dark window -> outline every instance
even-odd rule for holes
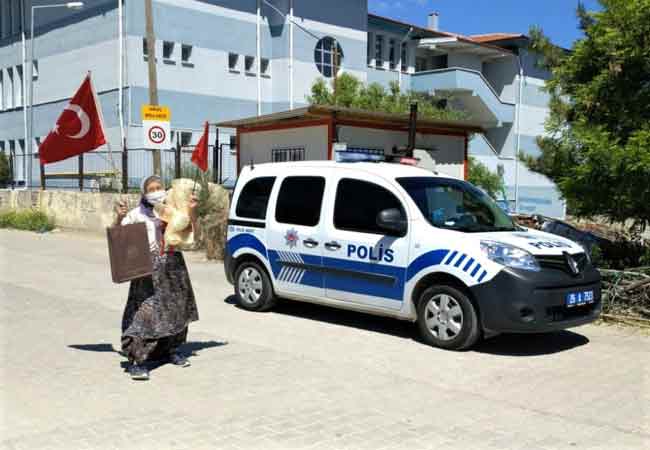
[[[234,71],[238,70],[238,67],[239,55],[235,53],[229,53],[229,57],[228,62],[229,66],[229,70]]]
[[[260,177],[249,181],[243,188],[238,201],[236,211],[237,216],[241,217],[264,220],[266,217],[266,212],[269,198],[276,177]]]
[[[181,146],[184,147],[189,146],[191,142],[192,137],[192,133],[190,132],[180,132],[181,140]]]
[[[175,45],[174,42],[167,41],[163,41],[163,59],[170,60],[173,58],[174,49]]]
[[[283,182],[279,193],[276,210],[276,221],[280,223],[308,226],[316,226],[319,222],[324,189],[325,185],[325,179],[321,177],[294,176],[296,177],[287,177]]]
[[[186,63],[190,63],[191,62],[192,50],[192,46],[187,44],[182,44],[181,51],[182,62]]]
[[[334,217],[334,224],[337,229],[384,235],[389,234],[377,225],[376,220],[378,215],[382,210],[395,208],[400,210],[406,221],[406,215],[399,199],[389,191],[379,185],[369,182],[350,179],[342,179],[339,183],[336,195]]]
[[[431,59],[431,68],[432,70],[449,68],[448,67],[448,55],[444,55],[433,56]]]
[[[254,69],[255,58],[252,56],[245,56],[245,72],[247,73],[251,73],[253,72],[255,68]]]
[[[383,53],[384,39],[383,35],[376,35],[375,40],[375,64],[376,68],[383,68]]]
[[[401,71],[403,72],[407,72],[408,67],[407,56],[407,43],[405,42],[401,44],[401,51],[400,55]]]
[[[270,74],[269,67],[270,69],[269,59],[265,58],[261,58],[261,68],[260,66],[261,75],[265,76],[269,76]]]
[[[142,41],[143,51],[143,56],[146,57],[147,57],[149,53],[148,50],[147,39],[145,38],[144,37]]]
[[[328,37],[324,37],[317,42],[314,53],[314,57],[316,65],[319,71],[324,77],[329,78],[336,75],[340,68],[343,58],[343,51],[340,45],[334,38]]]
[[[396,67],[397,56],[396,49],[396,42],[394,39],[390,39],[389,42],[389,68],[393,71]]]

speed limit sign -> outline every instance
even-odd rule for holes
[[[164,106],[152,105],[143,105],[142,108],[143,137],[144,147],[150,149],[167,149],[171,147],[170,140],[170,115],[169,108]]]

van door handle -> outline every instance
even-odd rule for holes
[[[341,246],[338,242],[334,241],[332,241],[324,244],[325,247],[329,250],[336,251],[334,250],[338,250],[342,247]]]
[[[303,240],[303,243],[306,247],[311,248],[318,246],[318,241],[316,241],[310,238]]]

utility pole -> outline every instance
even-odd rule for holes
[[[145,0],[146,40],[148,59],[149,96],[149,104],[154,105],[158,105],[157,75],[156,70],[156,53],[155,51],[156,43],[154,31],[152,0]],[[153,170],[155,175],[161,175],[161,155],[160,150],[156,149],[153,152]]]

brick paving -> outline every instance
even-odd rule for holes
[[[235,308],[221,265],[204,261],[198,254],[186,254],[202,320],[192,325],[185,351],[193,352],[191,368],[163,365],[153,370],[149,382],[132,382],[124,371],[124,359],[118,353],[120,320],[128,286],[111,284],[105,244],[99,236],[65,233],[41,235],[0,230],[0,335],[2,339],[0,373],[0,449],[425,449],[650,449],[650,338],[630,329],[592,325],[553,335],[500,336],[469,352],[455,353],[430,348],[418,342],[415,328],[408,323],[286,301],[274,312],[258,314]]]

